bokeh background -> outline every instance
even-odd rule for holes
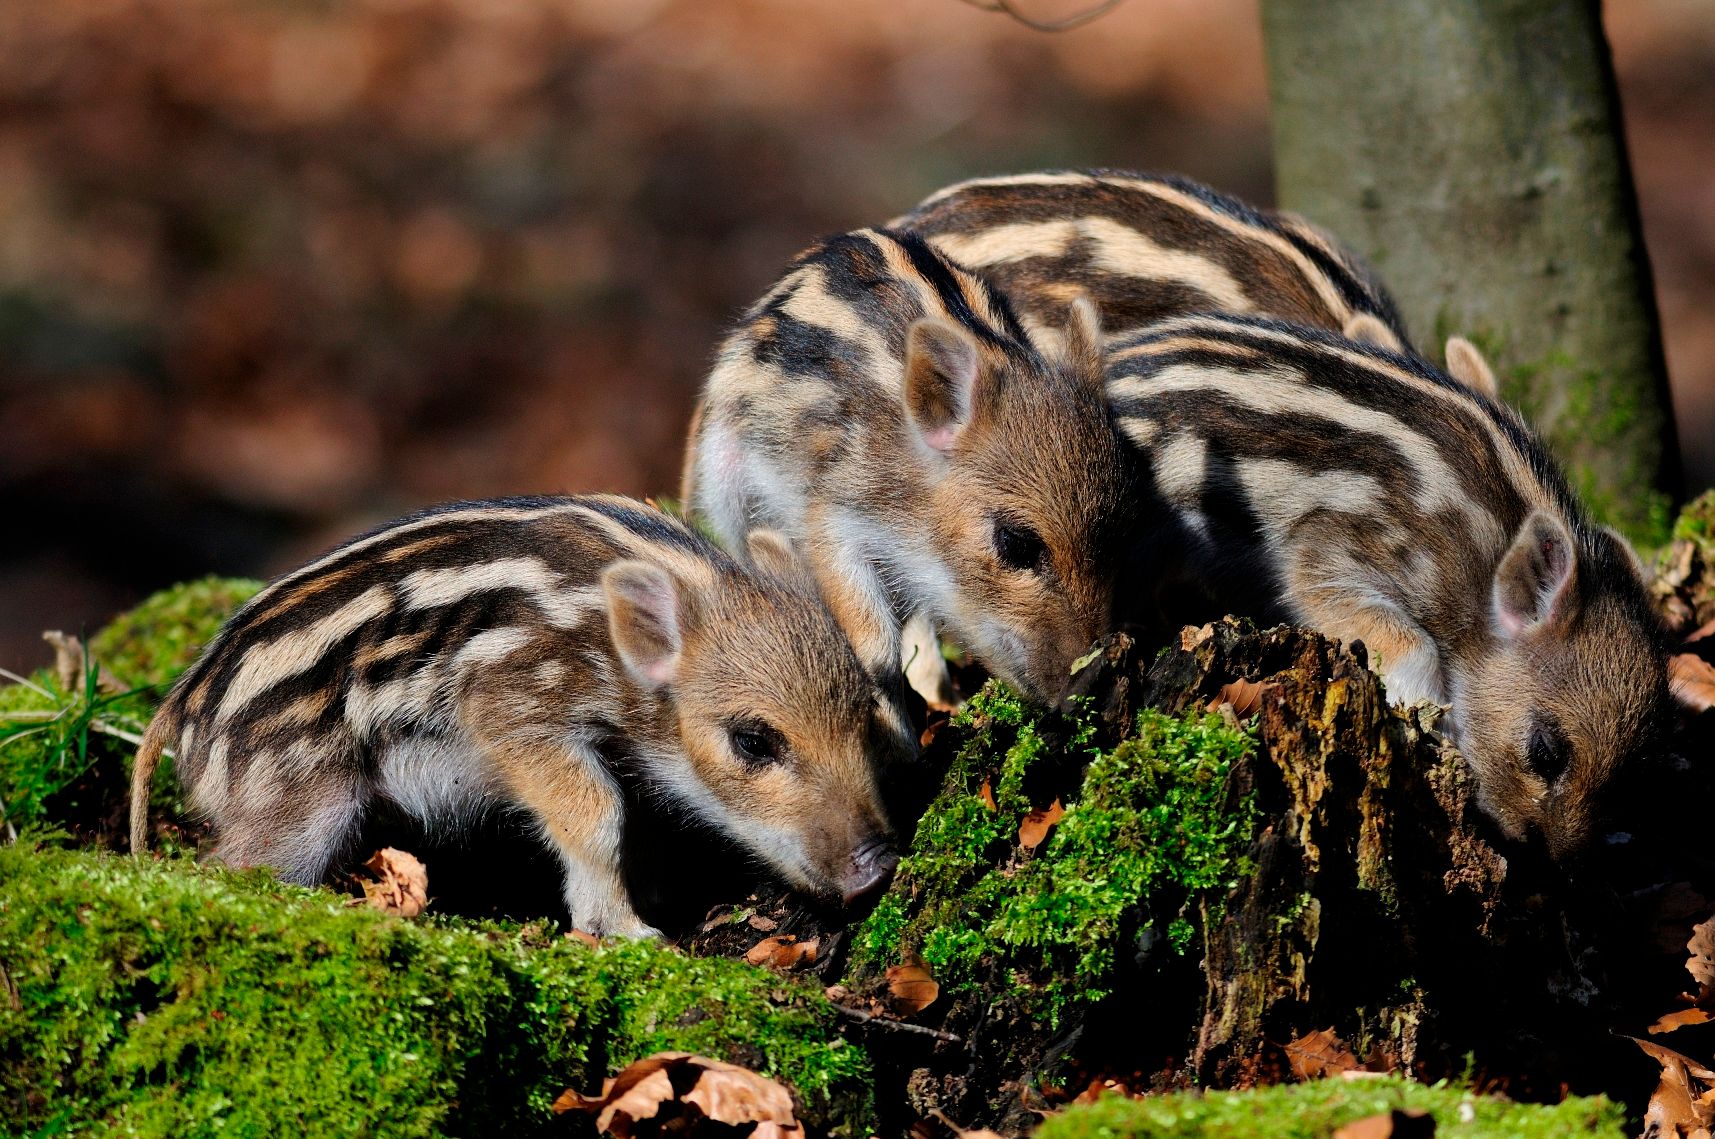
[[[1087,28],[1051,37],[953,0],[15,0],[0,4],[0,511],[0,666],[43,664],[42,628],[90,629],[156,587],[206,572],[270,576],[353,531],[428,502],[497,494],[594,490],[671,493],[693,395],[721,327],[815,236],[882,220],[957,177],[1061,164],[1180,171],[1261,203],[1271,200],[1267,100],[1255,0],[1130,0]],[[1715,477],[1715,0],[1611,0],[1607,11],[1691,488]],[[1032,11],[1060,15],[1085,0],[1038,0]]]

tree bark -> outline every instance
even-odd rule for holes
[[[1679,461],[1650,276],[1640,232],[1611,65],[1596,0],[1263,0],[1261,7],[1270,77],[1279,204],[1328,227],[1370,259],[1395,293],[1419,349],[1438,360],[1447,335],[1467,335],[1490,355],[1503,391],[1540,429],[1597,515],[1647,545],[1665,540],[1670,505],[1679,492]]]

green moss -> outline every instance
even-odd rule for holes
[[[1619,1139],[1625,1135],[1623,1109],[1600,1097],[1570,1098],[1557,1105],[1524,1105],[1446,1085],[1424,1085],[1397,1078],[1356,1081],[1332,1080],[1235,1092],[1185,1093],[1135,1100],[1114,1096],[1075,1106],[1047,1118],[1034,1139],[1325,1139],[1336,1129],[1360,1119],[1398,1109],[1428,1111],[1436,1120],[1435,1134],[1446,1139],[1566,1139],[1573,1136],[1598,1136]]]
[[[93,667],[68,690],[49,670],[41,670],[21,683],[0,687],[0,818],[13,830],[36,825],[74,823],[81,831],[112,814],[112,799],[121,795],[137,742],[170,683],[188,667],[229,616],[261,587],[254,581],[211,577],[163,590],[116,619],[89,640],[89,657],[124,686],[120,693],[98,691]],[[177,814],[180,809],[178,788],[165,771],[151,792],[157,814]]]
[[[1715,492],[1715,490],[1705,492],[1686,506],[1675,521],[1672,533],[1672,539],[1695,542],[1707,561],[1715,561]]]
[[[1666,542],[1673,516],[1670,497],[1654,487],[1660,414],[1644,400],[1644,389],[1581,363],[1558,349],[1540,360],[1513,365],[1501,377],[1502,395],[1517,406],[1540,432],[1564,465],[1574,490],[1597,519],[1618,527],[1640,550],[1651,551]],[[1493,359],[1497,356],[1492,338],[1479,339],[1479,347]]]
[[[1139,715],[1136,734],[1105,754],[1092,750],[1090,723],[1085,718],[1051,728],[1025,709],[1015,696],[992,684],[962,713],[959,724],[971,733],[956,757],[945,789],[926,814],[898,871],[895,885],[854,938],[854,969],[873,972],[913,955],[922,959],[947,991],[959,993],[1007,976],[1026,1007],[1055,1021],[1070,1004],[1105,997],[1116,970],[1116,949],[1153,917],[1181,952],[1194,934],[1180,910],[1199,892],[1223,894],[1246,868],[1242,857],[1255,829],[1255,808],[1249,800],[1230,802],[1227,774],[1254,747],[1251,737],[1212,715],[1172,718],[1149,710]],[[1088,761],[1074,795],[1049,839],[1033,853],[1017,844],[1020,820],[1034,806],[1028,789],[1054,768]]]
[[[658,1049],[683,1049],[738,1061],[795,1085],[818,1116],[843,1133],[859,1133],[869,1120],[869,1064],[864,1052],[836,1036],[832,1010],[815,987],[731,961],[691,959],[657,944],[623,943],[592,950],[541,927],[407,922],[347,906],[341,896],[280,885],[265,875],[216,872],[185,863],[22,846],[0,849],[0,961],[12,998],[0,997],[0,1131],[181,1136],[276,1133],[398,1135],[491,1133],[545,1122],[552,1097],[568,1086],[591,1091],[617,1066]]]
[[[205,645],[236,610],[263,587],[260,581],[212,576],[159,591],[99,631],[89,641],[91,655],[127,686],[164,688],[193,663]]]

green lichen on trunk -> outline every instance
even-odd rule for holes
[[[903,959],[920,957],[950,994],[968,993],[1002,980],[1023,1008],[1055,1025],[1071,1006],[1098,1001],[1112,990],[1118,951],[1130,938],[1165,935],[1182,951],[1194,935],[1187,917],[1190,900],[1206,892],[1220,897],[1243,874],[1256,817],[1251,799],[1231,795],[1227,775],[1255,749],[1251,736],[1212,713],[1173,717],[1147,709],[1137,715],[1134,733],[1107,752],[1096,748],[1091,718],[1032,713],[1006,689],[991,683],[953,725],[969,733],[955,757],[943,791],[923,817],[891,891],[854,936],[853,975],[874,975]],[[1047,840],[1032,852],[1018,841],[1023,818],[1063,796],[1066,812]]]
[[[1321,1139],[1360,1119],[1400,1111],[1424,1111],[1435,1120],[1434,1135],[1448,1139],[1565,1139],[1586,1136],[1620,1139],[1625,1135],[1623,1109],[1601,1097],[1571,1097],[1556,1105],[1525,1105],[1447,1085],[1428,1086],[1397,1078],[1353,1081],[1338,1079],[1236,1092],[1186,1093],[1136,1100],[1111,1095],[1049,1117],[1035,1136],[1042,1139]]]
[[[1394,293],[1419,350],[1438,359],[1447,334],[1477,337],[1496,368],[1506,397],[1521,401],[1598,516],[1646,547],[1663,541],[1669,500],[1680,489],[1678,454],[1649,271],[1628,163],[1613,73],[1597,0],[1351,0],[1266,0],[1260,6],[1269,74],[1278,204],[1327,227],[1371,261]]]
[[[732,961],[694,959],[653,943],[611,944],[595,951],[539,925],[404,921],[348,906],[343,896],[281,885],[263,873],[234,874],[201,869],[181,860],[136,859],[19,845],[0,851],[0,1131],[165,1136],[277,1133],[399,1135],[490,1133],[546,1123],[550,1101],[567,1086],[590,1092],[625,1062],[662,1049],[687,1050],[742,1063],[793,1085],[804,1099],[811,1118],[842,1134],[863,1134],[872,1112],[868,1057],[836,1034],[833,1011],[816,987]]]

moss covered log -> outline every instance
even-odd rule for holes
[[[991,689],[935,739],[949,779],[922,819],[893,890],[856,934],[848,987],[886,1001],[889,966],[921,961],[942,984],[941,997],[914,1019],[954,1036],[896,1075],[912,1110],[1017,1134],[1091,1078],[1116,1077],[1132,1087],[1230,1087],[1292,1079],[1294,1040],[1328,1030],[1365,1065],[1438,1079],[1472,1072],[1502,1078],[1521,1097],[1557,1098],[1562,1087],[1641,1094],[1630,1080],[1647,1078],[1614,1030],[1637,1031],[1657,1014],[1644,1010],[1674,985],[1687,928],[1650,945],[1635,932],[1660,924],[1659,903],[1690,888],[1665,874],[1714,881],[1693,830],[1645,825],[1662,802],[1701,802],[1710,780],[1701,766],[1651,767],[1644,810],[1595,861],[1559,867],[1530,845],[1507,843],[1478,808],[1466,764],[1434,731],[1437,710],[1390,708],[1382,683],[1354,653],[1310,632],[1223,622],[1183,633],[1178,644],[1153,657],[1120,634],[1074,680],[1074,697],[1057,713],[1033,714]],[[1058,799],[1066,812],[1048,840],[1028,850],[1019,827]]]
[[[1554,1105],[1522,1105],[1494,1096],[1482,1096],[1457,1086],[1427,1086],[1396,1078],[1357,1081],[1334,1079],[1239,1092],[1185,1093],[1139,1100],[1111,1096],[1072,1107],[1045,1120],[1037,1139],[1325,1139],[1340,1128],[1374,1116],[1421,1113],[1434,1120],[1434,1129],[1373,1131],[1376,1135],[1433,1134],[1439,1139],[1622,1139],[1626,1134],[1623,1110],[1601,1097],[1573,1097]]]
[[[617,1066],[660,1049],[680,1049],[727,1059],[777,1077],[797,1089],[811,1118],[842,1134],[862,1135],[870,1114],[869,1060],[835,1031],[835,1015],[817,987],[731,961],[694,959],[652,943],[613,944],[593,950],[542,926],[412,923],[348,906],[344,896],[284,886],[262,873],[238,875],[196,868],[185,862],[20,846],[0,850],[0,1130],[12,1133],[132,1134],[181,1137],[223,1134],[411,1135],[494,1133],[546,1123],[550,1101],[567,1086],[590,1092]]]

